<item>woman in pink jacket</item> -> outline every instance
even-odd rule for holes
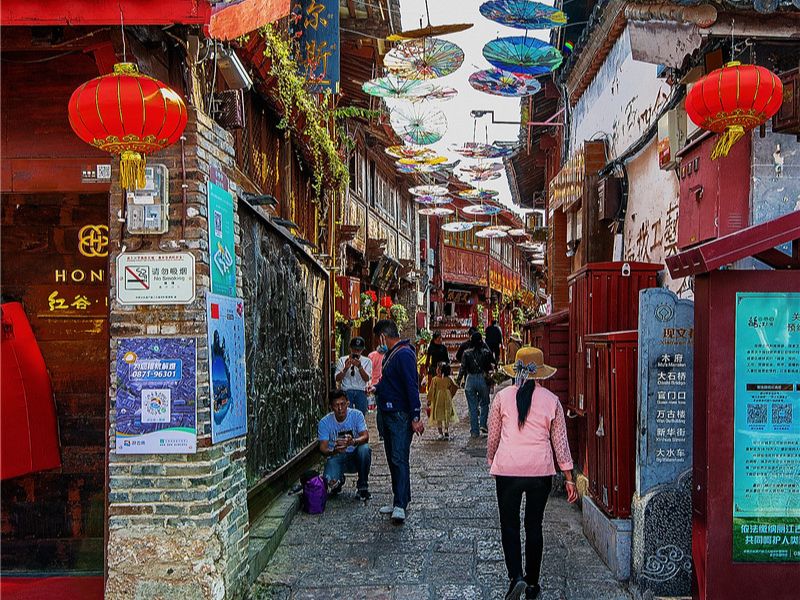
[[[524,592],[526,599],[536,598],[540,594],[539,577],[543,548],[542,520],[555,472],[553,452],[559,467],[566,477],[566,487],[569,503],[575,502],[578,496],[572,473],[573,464],[568,443],[563,409],[557,397],[547,389],[536,384],[537,380],[551,377],[557,370],[543,363],[543,353],[539,348],[525,347],[517,351],[515,364],[502,367],[514,380],[514,385],[497,392],[490,411],[487,456],[491,474],[495,477],[501,529],[501,538],[510,584],[505,600],[517,600]],[[520,510],[523,493],[526,497],[524,525],[526,533],[526,568],[523,574],[520,535]]]

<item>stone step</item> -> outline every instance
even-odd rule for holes
[[[264,570],[277,549],[299,508],[300,494],[283,494],[275,499],[268,508],[250,527],[249,540],[249,578],[251,585],[260,573]]]

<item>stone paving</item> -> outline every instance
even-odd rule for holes
[[[428,428],[421,439],[416,437],[412,445],[412,500],[405,526],[394,526],[376,511],[391,500],[389,477],[383,449],[374,430],[374,418],[370,418],[373,454],[371,482],[372,499],[367,504],[356,498],[354,476],[349,478],[343,493],[329,502],[324,515],[297,514],[274,557],[254,585],[254,596],[260,600],[391,600],[502,599],[507,586],[493,482],[485,463],[485,439],[470,440],[464,393],[457,394],[457,405],[463,421],[450,430],[456,434],[450,442],[436,441],[436,431]],[[542,569],[542,600],[629,600],[630,596],[612,576],[582,534],[580,509],[567,503],[563,496],[550,497],[545,515],[545,551]]]

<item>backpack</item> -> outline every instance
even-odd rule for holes
[[[302,490],[301,501],[301,507],[303,511],[309,514],[320,514],[324,512],[325,507],[327,500],[327,486],[325,480],[318,472],[312,470],[304,473],[301,479]]]

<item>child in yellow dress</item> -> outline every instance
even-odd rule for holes
[[[436,423],[439,434],[438,440],[449,440],[449,424],[456,421],[453,401],[453,397],[459,388],[452,379],[450,366],[443,362],[437,365],[437,374],[429,384],[428,389],[428,406],[430,410],[429,420]]]

